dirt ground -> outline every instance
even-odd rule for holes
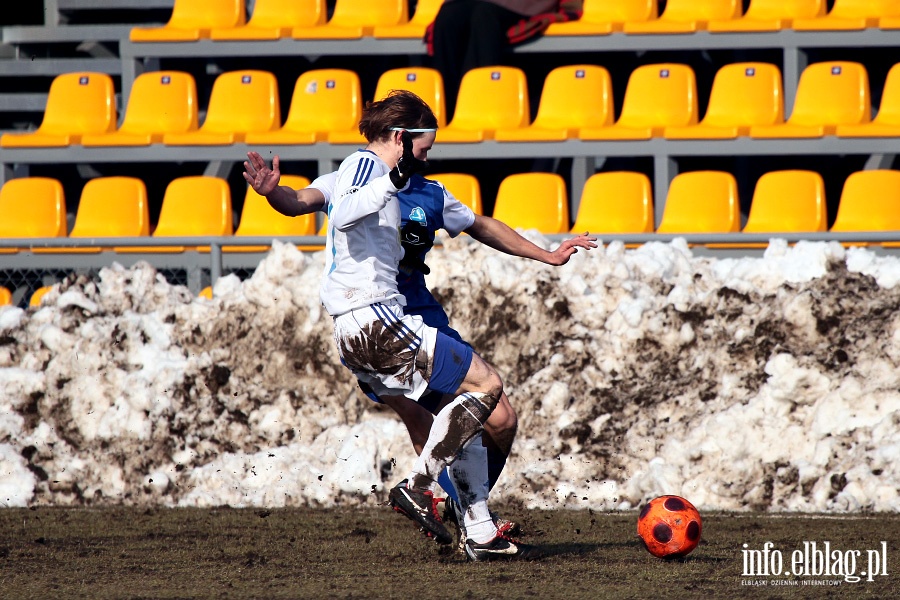
[[[423,538],[407,520],[385,507],[360,509],[162,509],[117,508],[87,509],[40,508],[0,510],[0,598],[84,598],[97,599],[124,598],[273,598],[644,598],[667,597],[702,598],[900,598],[900,515],[835,516],[732,514],[704,514],[702,544],[683,561],[663,561],[647,553],[635,535],[636,514],[581,511],[529,511],[503,506],[505,516],[521,521],[526,534],[521,539],[541,546],[548,556],[537,562],[471,563]],[[827,549],[831,568],[844,576],[815,576],[816,563],[800,575],[762,575],[763,565],[791,569],[793,560]],[[869,569],[879,573],[855,583],[847,582],[853,557],[853,576]],[[751,575],[746,574],[748,551],[758,560]],[[773,542],[764,556],[766,542]]]

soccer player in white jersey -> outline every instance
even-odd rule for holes
[[[414,173],[424,170],[428,150],[433,145],[437,123],[432,111],[418,96],[406,91],[394,91],[382,100],[366,105],[359,129],[369,142],[365,149],[352,154],[339,167],[329,217],[325,253],[325,274],[320,296],[327,311],[334,317],[334,335],[342,362],[380,398],[406,398],[417,401],[427,389],[456,397],[436,414],[429,436],[408,478],[390,490],[391,505],[416,522],[442,544],[452,541],[433,504],[433,490],[439,476],[483,429],[483,425],[499,402],[504,387],[496,371],[467,345],[426,324],[419,316],[403,314],[404,297],[397,289],[397,276],[403,251],[400,241],[400,214],[397,193],[406,188]],[[499,535],[485,503],[482,518],[467,529],[469,556],[528,557],[536,555],[536,549]]]
[[[553,251],[544,250],[520,235],[505,224],[490,217],[476,214],[464,205],[439,183],[415,174],[407,188],[400,193],[402,243],[405,251],[398,280],[398,289],[406,298],[405,312],[422,316],[425,323],[461,340],[459,334],[450,327],[446,313],[428,289],[423,276],[429,270],[424,263],[438,229],[445,229],[453,237],[464,231],[474,239],[506,253],[558,266],[563,265],[578,248],[589,249],[596,247],[596,238],[584,233],[565,240]],[[482,445],[474,441],[438,482],[448,494],[444,520],[456,523],[459,530],[459,550],[465,553],[466,541],[465,521],[469,518],[469,506],[484,499],[499,477],[510,451],[516,430],[517,417],[504,392],[498,405],[486,423]],[[337,172],[321,175],[303,190],[278,185],[281,176],[279,158],[274,156],[271,169],[258,153],[252,151],[247,154],[244,177],[257,192],[265,196],[274,209],[287,216],[298,216],[317,211],[326,212],[332,200]],[[420,452],[428,435],[433,417],[441,405],[440,395],[430,392],[417,403],[407,399],[389,400],[389,404],[400,416],[407,428],[416,451]],[[495,523],[501,534],[516,535],[518,524],[495,516]],[[377,403],[382,399],[367,391],[367,395]]]

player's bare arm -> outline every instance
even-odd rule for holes
[[[243,177],[258,194],[265,197],[271,206],[280,213],[292,217],[308,214],[323,209],[325,202],[325,198],[321,191],[311,188],[296,190],[290,187],[278,185],[281,176],[279,155],[274,155],[271,169],[259,153],[251,151],[247,153],[248,160],[244,162],[244,168]]]
[[[474,223],[466,231],[472,238],[496,250],[512,255],[535,260],[555,266],[560,266],[567,263],[571,256],[580,248],[587,250],[597,247],[596,238],[588,233],[578,235],[565,240],[552,252],[543,249],[528,240],[504,223],[493,218],[476,214]]]

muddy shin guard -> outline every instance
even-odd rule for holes
[[[436,415],[427,441],[412,470],[409,480],[409,487],[423,489],[432,489],[442,470],[453,463],[467,442],[483,430],[483,424],[497,405],[498,399],[482,393],[468,392],[458,396]]]

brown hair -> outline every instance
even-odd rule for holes
[[[362,117],[359,123],[359,132],[371,143],[390,136],[394,126],[406,129],[437,129],[437,120],[431,108],[418,95],[406,90],[391,90],[386,97],[381,100],[367,103],[362,113]],[[418,137],[422,133],[411,133],[412,137]]]

